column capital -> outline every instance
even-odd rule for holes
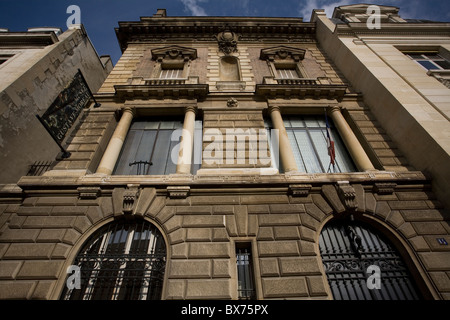
[[[327,111],[330,115],[331,114],[337,111],[340,112],[342,111],[342,108],[339,106],[335,105],[331,106],[332,105],[328,106]]]
[[[188,106],[186,107],[185,107],[184,111],[185,113],[190,112],[194,112],[192,113],[197,114],[198,110],[199,109],[195,106]]]
[[[136,115],[136,109],[135,107],[131,107],[127,106],[121,109],[122,113],[122,114],[126,113],[130,113],[134,118]]]
[[[278,106],[269,106],[268,109],[269,113],[273,113],[272,112],[276,111],[280,112],[280,107]]]

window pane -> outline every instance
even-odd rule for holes
[[[445,69],[450,69],[450,62],[449,62],[445,60],[437,60],[433,62],[437,64],[442,68]]]
[[[429,70],[435,69],[439,69],[439,67],[435,65],[435,64],[430,61],[426,60],[421,60],[423,61],[416,61],[420,64],[425,68]]]
[[[287,130],[288,140],[289,138],[290,143],[297,166],[299,171],[303,172],[307,172],[300,152],[299,146],[295,137],[294,131],[290,130]],[[282,162],[280,161],[280,170],[284,170],[284,168],[281,168],[281,164]]]
[[[158,135],[152,159],[152,164],[149,174],[154,175],[161,175],[165,174],[166,164],[169,159],[170,162],[170,153],[169,155],[170,147],[170,139],[172,131],[168,130],[161,130]]]
[[[296,130],[295,135],[304,163],[306,167],[306,173],[317,173],[324,172],[318,159],[311,140],[306,131],[302,131]]]
[[[298,169],[300,172],[313,173],[327,172],[330,164],[330,158],[328,152],[328,148],[326,140],[326,123],[324,117],[318,116],[284,116],[283,119]],[[329,120],[331,128],[331,135],[335,145],[336,162],[335,166],[330,168],[330,172],[352,172],[356,171],[354,164],[346,149],[344,144],[335,130],[331,121]]]

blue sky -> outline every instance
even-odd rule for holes
[[[352,0],[43,0],[0,0],[0,28],[7,28],[11,31],[25,31],[31,27],[40,27],[44,26],[59,27],[64,31],[67,29],[66,22],[70,15],[66,13],[68,5],[78,5],[81,10],[81,22],[85,27],[92,42],[100,55],[111,55],[114,63],[118,60],[121,54],[115,34],[114,28],[118,26],[118,21],[138,21],[141,16],[152,16],[158,8],[166,8],[169,16],[258,16],[303,17],[304,21],[309,21],[313,9],[324,9],[330,17],[335,6],[364,2]],[[391,5],[400,7],[400,15],[404,18],[426,19],[450,22],[450,1],[446,0],[381,0],[368,3],[383,5]]]

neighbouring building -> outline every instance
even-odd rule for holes
[[[380,6],[381,29],[368,29],[367,4],[337,7],[329,19],[322,10],[314,10],[309,23],[300,18],[212,17],[169,17],[163,8],[139,21],[120,22],[116,32],[123,55],[95,95],[99,105],[88,107],[66,145],[71,157],[63,158],[41,176],[24,176],[15,184],[4,186],[0,196],[0,299],[405,299],[450,300],[449,153],[449,99],[450,23],[401,19],[398,8]]]
[[[36,174],[50,168],[61,150],[37,118],[36,115],[43,116],[52,104],[71,83],[79,69],[92,92],[96,92],[100,87],[113,67],[110,57],[106,56],[99,57],[82,25],[74,25],[64,32],[57,28],[31,28],[24,32],[11,32],[7,29],[0,29],[0,161],[1,165],[0,178],[0,184],[8,184],[15,183],[23,176],[30,174]],[[70,131],[61,142],[64,146],[70,136]],[[66,125],[66,130],[72,129],[71,125],[60,123],[60,127]],[[56,123],[59,119],[55,115],[48,113]],[[71,124],[79,118],[74,115]]]

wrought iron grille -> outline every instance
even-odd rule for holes
[[[37,161],[30,165],[29,164],[29,169],[27,173],[27,176],[40,176],[44,174],[45,172],[49,171],[54,164],[54,162],[52,161]]]
[[[149,168],[153,163],[148,161],[136,161],[134,162],[129,164],[130,167],[135,166],[136,166],[136,175],[144,175],[148,174]]]
[[[115,222],[107,225],[96,232],[88,241],[75,259],[74,265],[80,266],[81,284],[79,289],[70,289],[66,286],[61,299],[70,300],[151,300],[160,299],[161,295],[166,261],[166,249],[162,235],[156,227],[145,221],[132,223],[128,222]]]
[[[239,299],[244,300],[250,300],[256,298],[254,283],[252,261],[251,248],[244,248],[236,248],[236,254],[238,277],[238,295]]]
[[[339,300],[416,300],[422,299],[411,278],[410,274],[398,252],[386,238],[368,226],[361,223],[336,221],[326,225],[320,235],[319,244],[323,263],[334,299]],[[367,274],[367,268],[372,265],[379,266],[381,279],[380,288],[368,289],[367,282],[371,274]]]

